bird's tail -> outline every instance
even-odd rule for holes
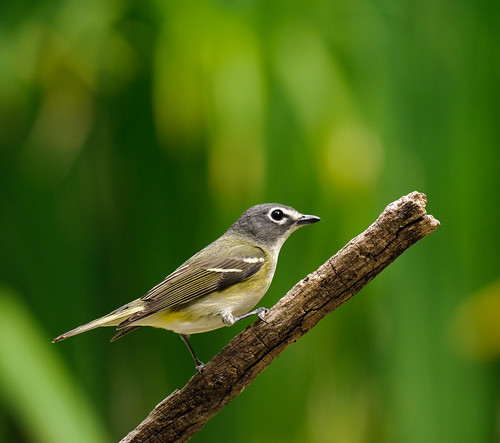
[[[138,300],[122,307],[108,314],[60,335],[53,340],[52,343],[58,342],[73,336],[93,329],[98,327],[107,326],[118,326],[121,322],[142,309],[144,305],[143,301]]]

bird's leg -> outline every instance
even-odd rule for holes
[[[189,336],[184,334],[179,334],[182,340],[183,340],[187,347],[195,362],[197,372],[201,374],[201,370],[205,365],[196,355],[193,348],[192,347],[189,338]]]
[[[265,314],[270,310],[264,307],[259,307],[247,313],[234,317],[234,321],[236,322],[248,317],[252,315],[256,315],[263,321],[265,321],[264,316],[266,315]]]
[[[232,313],[224,313],[222,316],[222,321],[226,326],[230,326],[239,321],[252,315],[256,315],[263,321],[265,321],[264,316],[269,310],[264,307],[259,307],[249,312],[238,316],[233,316]]]

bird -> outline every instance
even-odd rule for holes
[[[275,203],[265,203],[248,208],[229,228],[223,235],[187,260],[143,296],[103,316],[60,335],[51,342],[55,343],[98,327],[111,326],[119,331],[111,338],[111,342],[142,326],[149,326],[170,330],[180,335],[195,362],[196,371],[201,372],[204,364],[195,353],[189,338],[191,334],[201,333],[231,325],[254,314],[263,320],[268,309],[263,307],[254,308],[266,293],[274,276],[281,247],[292,232],[300,227],[321,221],[319,217],[300,213],[292,207]]]

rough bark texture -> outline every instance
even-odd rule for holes
[[[436,230],[439,223],[433,216],[426,214],[426,197],[423,193],[413,192],[389,205],[370,227],[355,238],[315,271],[294,286],[267,314],[264,321],[256,321],[230,341],[227,346],[206,365],[201,374],[195,374],[181,391],[177,390],[156,406],[146,419],[123,439],[122,443],[186,441],[204,426],[206,422],[231,400],[239,394],[289,345],[306,333],[323,317],[355,294],[414,243]]]

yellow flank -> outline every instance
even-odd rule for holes
[[[174,322],[185,321],[190,321],[191,319],[187,312],[185,311],[178,311],[166,310],[160,312],[158,317],[160,317],[158,319],[166,325],[168,325]]]

